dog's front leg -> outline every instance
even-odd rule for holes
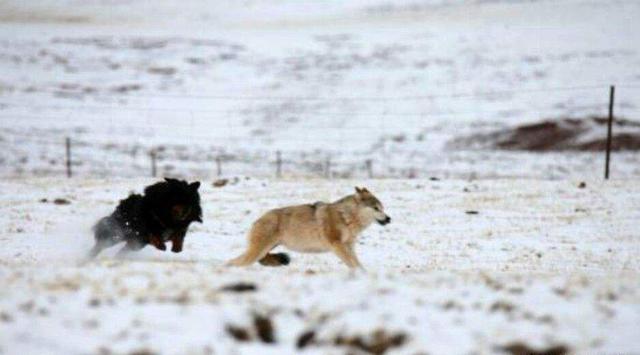
[[[335,241],[331,243],[331,247],[334,253],[350,268],[355,268],[359,266],[359,263],[353,259],[348,247],[346,244],[340,241]]]
[[[346,245],[348,253],[351,259],[355,266],[356,267],[364,270],[364,268],[360,262],[355,251],[354,247],[354,243],[350,243]]]
[[[177,253],[181,252],[183,248],[183,244],[186,233],[186,230],[182,230],[175,233],[171,236],[172,247],[171,250],[172,252]]]
[[[357,261],[354,261],[346,243],[343,240],[344,235],[345,231],[335,227],[330,223],[325,223],[324,231],[324,235],[326,239],[327,239],[332,250],[348,267],[352,269],[358,266]]]
[[[164,241],[162,237],[154,235],[151,235],[149,238],[149,243],[158,249],[164,251],[166,250],[166,246]]]

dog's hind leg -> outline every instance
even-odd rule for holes
[[[253,226],[249,234],[247,250],[241,255],[229,261],[226,265],[237,266],[247,266],[255,262],[264,258],[270,250],[277,246],[278,242],[277,227],[277,217],[267,215],[256,222]]]
[[[105,217],[98,222],[93,228],[94,232],[95,243],[94,247],[90,251],[88,256],[90,260],[91,259],[95,258],[101,251],[114,245],[121,241],[118,237],[118,233],[117,228],[114,228],[109,217]]]
[[[93,259],[103,250],[109,247],[100,242],[96,242],[96,243],[89,252],[88,257],[88,259]]]
[[[273,238],[265,238],[257,243],[250,243],[247,250],[243,254],[228,262],[228,265],[237,266],[247,266],[265,257],[269,251],[277,245],[277,241]]]
[[[132,252],[137,251],[145,247],[145,244],[138,242],[140,241],[134,240],[129,240],[122,249],[121,248],[115,256],[119,258],[127,255]]]

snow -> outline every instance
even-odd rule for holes
[[[0,354],[341,354],[358,351],[341,343],[358,336],[365,343],[384,336],[406,339],[388,353],[415,354],[490,354],[519,342],[535,350],[565,345],[572,353],[640,353],[640,244],[638,233],[640,214],[640,155],[635,152],[613,152],[610,182],[601,180],[604,156],[599,152],[532,153],[450,148],[454,138],[550,119],[601,116],[607,113],[609,85],[616,84],[615,116],[638,121],[640,85],[640,2],[576,0],[545,1],[459,0],[244,1],[0,0],[0,315]],[[374,225],[363,233],[357,250],[367,272],[351,272],[331,254],[292,254],[292,264],[282,268],[228,268],[222,264],[244,250],[246,233],[253,220],[272,207],[323,200],[330,201],[352,192],[354,186],[366,186],[381,199],[394,222],[384,228]],[[127,259],[115,259],[116,247],[90,263],[84,258],[92,245],[91,225],[131,192],[151,183],[149,153],[157,150],[158,175],[201,179],[205,223],[192,225],[181,254],[146,249]],[[255,315],[271,319],[276,341],[270,345],[258,340]],[[71,137],[74,178],[64,179],[64,138]],[[211,185],[217,174],[216,158],[230,183],[220,189]],[[224,289],[241,283],[257,286],[255,291],[233,292]],[[282,152],[282,179],[274,179],[277,151]],[[245,330],[250,341],[235,340],[228,328]],[[302,350],[295,346],[310,331],[316,338]],[[589,140],[606,134],[593,128]],[[67,199],[71,204],[54,204],[55,198]]]
[[[576,353],[637,353],[637,331],[640,320],[640,292],[637,227],[640,216],[640,189],[635,180],[586,181],[586,188],[579,188],[579,181],[556,181],[512,179],[470,181],[460,180],[283,180],[245,179],[218,189],[206,182],[202,189],[204,225],[194,224],[186,238],[184,253],[176,254],[146,249],[128,259],[113,259],[117,246],[95,261],[84,263],[84,256],[91,246],[90,223],[110,212],[119,199],[153,181],[148,179],[120,179],[114,180],[37,178],[1,181],[0,260],[0,353],[46,354],[129,353],[142,350],[163,354],[252,353],[297,354],[296,342],[303,332],[314,329],[319,343],[307,346],[304,353],[343,354],[348,348],[332,345],[336,336],[370,335],[377,330],[406,334],[408,341],[391,353],[492,353],[512,342],[521,341],[536,349],[562,344]],[[225,267],[224,262],[243,251],[246,233],[252,221],[269,208],[318,200],[333,200],[351,192],[355,184],[366,186],[380,198],[393,221],[388,227],[372,226],[363,233],[357,251],[367,271],[352,273],[331,254],[293,254],[290,267],[269,268],[256,265],[245,269]],[[245,343],[235,341],[225,330],[229,325],[251,329],[253,313],[269,316],[274,324],[276,343],[266,345],[255,339]],[[223,287],[240,282],[256,284],[256,292],[237,293],[222,291]],[[50,202],[56,198],[66,198],[72,203],[60,206]]]

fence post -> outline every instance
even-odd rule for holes
[[[219,178],[222,174],[222,166],[221,157],[217,155],[216,160],[217,175]]]
[[[325,178],[330,179],[331,177],[331,156],[328,154],[327,154],[325,162]]]
[[[282,160],[281,151],[277,151],[276,154],[276,176],[277,178],[281,178],[282,174]]]
[[[71,141],[70,137],[66,137],[65,141],[66,153],[66,173],[68,178],[71,178],[72,176],[71,146]]]
[[[151,149],[150,153],[151,167],[151,176],[155,178],[156,176],[157,171],[156,166],[156,153],[155,149]]]
[[[365,162],[368,175],[369,180],[370,179],[374,178],[373,177],[372,161],[371,159],[367,159],[366,162]]]
[[[605,179],[609,179],[610,163],[610,154],[612,142],[612,134],[613,114],[614,100],[615,90],[615,86],[610,86],[609,105],[608,129],[607,134],[606,152],[605,163]]]

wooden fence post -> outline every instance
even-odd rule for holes
[[[221,157],[217,155],[216,160],[217,175],[219,178],[222,174],[222,166]]]
[[[369,180],[370,179],[374,178],[373,177],[372,161],[371,159],[367,159],[366,162],[365,162],[368,175]]]
[[[328,154],[327,154],[325,162],[324,171],[325,169],[325,178],[330,179],[331,179],[331,156]]]
[[[151,149],[150,153],[151,167],[151,176],[155,178],[157,173],[156,160],[157,158],[155,149]]]
[[[282,176],[282,160],[281,151],[277,151],[276,154],[276,176],[277,178],[281,178]]]
[[[72,178],[72,170],[71,145],[71,141],[70,137],[66,137],[65,141],[66,151],[66,173],[68,178]]]
[[[608,129],[607,134],[606,152],[605,163],[605,179],[609,179],[610,165],[610,154],[612,142],[612,132],[613,116],[614,100],[615,90],[615,86],[610,86],[609,105]]]

